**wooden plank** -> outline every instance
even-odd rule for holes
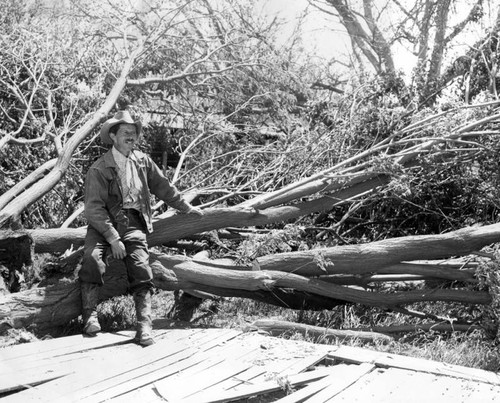
[[[34,359],[41,359],[49,357],[54,357],[71,353],[99,348],[103,348],[115,345],[131,342],[136,332],[132,330],[126,330],[113,333],[100,333],[95,337],[88,337],[81,335],[76,335],[38,341],[30,343],[11,346],[0,349],[0,358],[2,365],[12,360],[20,360],[25,359],[31,361]],[[159,339],[166,337],[179,339],[188,337],[187,334],[195,334],[204,330],[200,328],[186,329],[159,329],[154,331],[155,337]]]
[[[329,386],[336,383],[337,380],[342,378],[346,373],[348,367],[355,364],[340,364],[333,366],[329,367],[330,373],[327,377],[311,383],[303,388],[276,401],[275,403],[296,403],[301,402],[319,392]]]
[[[324,403],[328,401],[333,397],[337,395],[364,377],[375,369],[375,365],[366,363],[363,363],[359,365],[352,365],[345,369],[345,372],[338,374],[332,379],[329,385],[307,400],[308,403]]]
[[[322,352],[314,354],[310,356],[299,359],[279,372],[280,375],[283,376],[295,374],[305,371],[313,367],[324,359],[327,355],[327,351],[322,351]]]
[[[221,364],[223,365],[212,366],[200,376],[189,379],[184,378],[184,379],[176,385],[175,381],[166,383],[162,381],[155,383],[155,387],[158,393],[169,402],[179,401],[187,398],[188,399],[203,390],[233,376],[237,375],[247,369],[250,364],[235,360],[224,360]]]
[[[206,389],[211,388],[218,388],[221,383],[228,379],[238,376],[251,368],[253,358],[258,351],[262,348],[261,341],[254,338],[249,339],[244,336],[232,339],[228,345],[219,348],[215,351],[210,351],[205,354],[212,354],[212,357],[203,358],[203,365],[196,365],[183,372],[162,380],[155,383],[155,387],[162,396],[170,396],[169,400],[178,400],[187,396],[191,396],[197,393],[205,393]],[[209,369],[200,374],[202,367]],[[197,382],[193,384],[195,377]]]
[[[331,347],[297,340],[287,340],[253,332],[245,334],[244,342],[247,343],[251,341],[260,344],[261,348],[257,351],[255,355],[249,358],[253,366],[245,371],[197,393],[197,395],[202,395],[206,393],[223,393],[228,390],[264,382],[272,378],[281,378],[304,371],[313,366],[324,358]]]
[[[202,395],[206,393],[222,393],[227,390],[233,389],[267,381],[272,377],[279,377],[281,378],[304,371],[313,366],[320,361],[326,356],[327,352],[331,350],[331,346],[319,345],[307,342],[286,340],[286,339],[272,337],[254,332],[252,333],[246,333],[244,341],[246,343],[252,342],[260,344],[261,348],[250,358],[253,365],[252,367],[236,376],[229,378],[198,393],[198,395]]]
[[[114,386],[110,386],[98,393],[95,393],[88,397],[89,402],[103,401],[128,392],[133,389],[134,385],[141,386],[155,382],[155,388],[164,381],[168,384],[170,379],[177,376],[177,380],[173,384],[174,389],[182,389],[183,379],[187,378],[188,382],[186,387],[187,393],[195,387],[198,388],[202,386],[203,382],[198,381],[193,384],[193,377],[196,373],[205,370],[216,373],[215,367],[219,364],[225,362],[226,349],[231,350],[231,346],[227,345],[220,347],[221,342],[233,341],[233,339],[222,340],[212,337],[209,342],[196,350],[191,351],[188,356],[181,360],[172,362],[165,366],[165,362],[153,363],[148,366],[148,374],[140,375],[137,370],[125,375],[130,379],[126,382],[117,383],[117,378],[113,379]],[[233,354],[243,354],[244,351],[237,352],[233,350]],[[248,364],[242,363],[243,367],[247,368]],[[82,402],[87,401],[82,399]]]
[[[265,377],[268,373],[265,366],[252,366],[244,371],[210,388],[209,388],[201,393],[214,393],[215,391],[220,392],[236,388],[241,386],[242,387],[256,384],[265,381]]]
[[[255,332],[249,333],[248,332],[243,334],[240,340],[234,340],[240,342],[241,346],[251,344],[257,347],[253,354],[248,356],[243,356],[240,358],[247,361],[252,365],[248,369],[213,386],[207,389],[212,393],[214,389],[218,391],[232,388],[241,384],[251,384],[250,381],[254,380],[254,378],[265,375],[267,371],[264,364],[268,359],[266,355],[270,348],[267,342],[270,339],[274,339],[266,335],[262,335]]]
[[[93,355],[87,350],[97,347],[100,349],[104,347],[113,348],[120,346],[120,353],[125,354],[127,348],[136,348],[135,345],[130,344],[132,340],[130,337],[136,334],[131,330],[130,332],[121,332],[120,336],[128,338],[124,342],[108,344],[110,340],[115,340],[115,334],[110,334],[114,337],[109,338],[107,333],[103,333],[94,338],[95,343],[81,343],[80,348],[72,342],[76,339],[71,335],[72,340],[70,344],[63,338],[56,340],[61,340],[62,348],[56,349],[49,347],[48,351],[44,351],[33,357],[28,358],[24,355],[17,359],[11,359],[4,365],[9,368],[4,372],[0,372],[0,392],[12,391],[36,385],[74,373],[80,366],[79,362],[86,359],[89,355]],[[193,339],[196,334],[202,334],[201,329],[194,331],[187,331],[183,329],[182,333],[176,330],[168,332],[169,340],[175,341],[186,338]],[[82,336],[78,336],[79,340],[89,339]],[[42,346],[36,346],[37,350],[42,351]],[[98,350],[97,354],[102,354]],[[15,373],[15,378],[11,375]],[[166,332],[163,336],[167,336]]]
[[[246,333],[240,337],[231,340],[230,345],[207,353],[212,353],[218,356],[224,356],[226,360],[212,366],[197,364],[175,375],[155,383],[156,390],[169,401],[177,401],[182,398],[188,398],[192,401],[203,401],[206,395],[222,395],[236,392],[226,390],[239,385],[245,389],[249,379],[260,384],[266,381],[265,376],[269,377],[274,374],[279,376],[279,372],[287,371],[283,376],[307,369],[322,359],[331,348],[330,346],[321,346],[310,343],[285,340],[262,335]],[[240,373],[241,368],[245,368],[244,362],[260,366],[253,366]],[[231,357],[238,357],[238,361],[242,361],[241,366],[232,362]],[[210,371],[198,372],[202,367],[207,367]],[[323,353],[311,356],[318,348]],[[222,369],[224,365],[230,368],[226,370]],[[198,391],[192,392],[193,386]],[[196,384],[191,380],[197,378]],[[271,367],[266,360],[270,360]],[[273,350],[278,346],[278,351]],[[137,400],[131,397],[131,401]],[[261,379],[252,379],[257,377]]]
[[[281,389],[281,385],[276,380],[272,380],[249,386],[236,390],[238,391],[232,390],[226,392],[210,394],[206,393],[200,396],[189,398],[179,401],[183,403],[215,403],[228,402],[234,400],[243,399],[251,396],[260,395],[279,390]],[[293,386],[297,386],[311,382],[328,376],[330,370],[324,369],[316,370],[298,374],[288,377],[288,383]]]
[[[444,363],[423,359],[375,351],[362,348],[346,346],[342,346],[328,353],[328,357],[347,362],[358,363],[366,362],[375,364],[379,367],[407,369],[417,371],[474,380],[476,381],[500,385],[500,374],[478,369]]]
[[[165,399],[162,398],[156,391],[154,384],[150,385],[147,385],[133,390],[124,394],[115,397],[108,402],[113,403],[129,403],[133,402],[142,403],[165,403]]]
[[[23,368],[17,369],[13,365],[11,374],[3,375],[0,379],[0,393],[9,392],[27,388],[68,375],[75,372],[79,367],[80,363],[78,359],[68,361],[67,360],[63,362],[49,363],[32,368]],[[86,357],[80,357],[80,360],[84,359]]]
[[[464,379],[396,368],[377,368],[376,370],[368,374],[359,381],[327,401],[331,403],[358,401],[362,402],[407,403],[437,402],[442,403],[495,402],[500,400],[500,386]]]
[[[102,340],[97,340],[86,338],[80,335],[76,337],[72,336],[69,342],[63,338],[61,341],[62,346],[58,349],[52,342],[45,351],[44,341],[36,342],[36,346],[25,345],[33,355],[27,355],[21,352],[18,348],[9,351],[10,347],[0,353],[0,392],[4,392],[22,389],[26,387],[38,384],[70,374],[75,370],[70,364],[65,363],[69,360],[63,355],[66,353],[72,353],[84,351],[88,349],[107,347],[130,343],[130,339],[122,335],[110,334],[103,334]],[[55,355],[58,358],[51,358]],[[16,373],[16,377],[11,375]],[[50,342],[60,339],[54,339]]]
[[[99,382],[90,386],[80,393],[80,402],[87,402],[91,403],[104,401],[134,389],[154,382],[184,370],[203,361],[209,356],[207,351],[212,351],[213,347],[234,337],[241,332],[228,330],[227,332],[216,337],[212,337],[203,344],[186,350],[175,356],[149,363],[148,365],[138,368],[132,368],[126,372],[121,373],[109,379],[105,382]],[[207,354],[201,354],[204,350]]]
[[[23,359],[30,360],[67,354],[71,352],[81,351],[89,349],[100,348],[122,343],[130,342],[131,338],[128,334],[120,332],[121,333],[102,333],[95,337],[85,337],[82,335],[77,335],[47,340],[38,341],[26,344],[20,344],[0,349],[0,357],[2,364],[7,363],[12,360],[18,360]]]
[[[107,374],[103,373],[106,368],[110,365],[106,360],[113,360],[116,356],[120,357],[122,355],[118,354],[118,355],[113,351],[107,350],[109,351],[98,352],[98,355],[94,356],[90,353],[96,353],[95,351],[85,354],[84,366],[83,370],[87,367],[87,373],[89,368],[95,367],[93,372],[97,374],[101,373],[102,377],[105,379]],[[18,394],[21,402],[26,396],[32,395],[37,393],[37,388],[34,388],[29,391],[23,392]],[[44,388],[49,390],[45,393],[51,393],[51,388],[57,387],[57,383],[56,386],[51,385]],[[137,351],[143,350],[142,348],[136,345],[129,345]],[[77,367],[75,368],[76,372],[77,372],[83,368]],[[186,343],[183,339],[181,343]],[[85,373],[86,371],[80,371],[81,373]],[[56,395],[60,391],[56,390]],[[65,381],[62,385],[66,385]],[[43,385],[38,388],[43,388]],[[70,382],[71,378],[67,381]]]
[[[122,356],[103,351],[102,354],[91,357],[85,371],[80,371],[61,379],[53,381],[8,397],[11,402],[23,402],[33,398],[39,401],[64,402],[71,401],[71,396],[77,395],[80,400],[118,384],[123,384],[124,388],[129,390],[143,385],[133,382],[136,376],[147,374],[152,371],[151,368],[162,366],[188,357],[198,350],[211,347],[214,343],[218,343],[225,339],[229,339],[240,333],[239,331],[218,329],[204,334],[203,342],[198,340],[198,346],[190,340],[182,340],[172,343],[167,339],[162,340],[158,343],[145,349],[139,346],[134,345],[135,349]]]
[[[193,383],[192,379],[197,376],[202,382],[206,383],[205,379],[206,375],[203,371],[216,365],[224,365],[225,361],[235,357],[249,365],[249,361],[252,356],[252,352],[259,348],[258,342],[249,342],[240,335],[230,341],[225,345],[198,355],[198,359],[202,362],[195,362],[193,366],[186,368],[185,370],[156,382],[152,385],[142,388],[145,396],[141,396],[142,392],[137,392],[138,389],[117,397],[112,400],[120,402],[139,401],[143,402],[142,398],[154,401],[165,401],[156,393],[156,398],[151,395],[152,390],[157,387],[160,382],[164,382],[170,380],[175,384],[175,389],[182,389],[177,382],[184,382],[184,379],[189,379],[189,384],[184,388],[192,391],[193,385],[196,384],[196,389],[200,389],[200,382]],[[168,391],[168,385],[166,384],[158,386]],[[255,369],[255,367],[251,367],[242,372],[245,373]],[[231,376],[240,376],[240,374]]]

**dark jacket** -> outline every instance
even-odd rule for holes
[[[120,238],[116,228],[127,219],[122,211],[123,202],[122,193],[122,187],[118,175],[118,169],[110,149],[107,153],[100,157],[91,167],[87,173],[85,187],[85,215],[89,224],[104,236],[107,241],[111,242]],[[140,197],[141,212],[144,218],[149,234],[153,229],[152,222],[151,193],[170,206],[185,213],[191,209],[191,205],[185,201],[177,190],[162,173],[158,167],[148,155],[138,151],[133,151],[138,175],[143,185],[143,191]]]

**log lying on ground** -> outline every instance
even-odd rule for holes
[[[357,274],[373,272],[382,273],[391,273],[383,270],[389,266],[425,258],[429,260],[444,259],[455,256],[465,256],[494,243],[500,242],[500,224],[491,224],[493,225],[469,227],[443,234],[400,237],[365,244],[343,245],[330,248],[317,249],[310,251],[282,253],[257,258],[258,266],[263,269],[292,272],[310,276],[343,273]]]
[[[317,212],[329,211],[335,203],[372,190],[388,182],[387,176],[380,175],[368,181],[359,183],[354,186],[314,200],[288,206],[268,208],[264,210],[253,211],[236,207],[228,208],[206,209],[204,216],[175,214],[155,222],[153,232],[148,238],[148,242],[151,247],[159,245],[206,231],[235,226],[244,227],[265,225],[289,220]],[[74,229],[64,228],[56,229],[41,229],[27,230],[34,240],[36,253],[58,253],[83,245],[86,229],[82,228]]]
[[[451,332],[460,331],[465,332],[482,329],[480,326],[472,324],[462,324],[444,323],[439,323],[413,324],[404,325],[386,326],[374,326],[368,330],[386,334],[403,333],[414,332],[418,330],[428,331]]]
[[[219,295],[221,289],[238,289],[251,291],[262,290],[271,290],[275,288],[286,288],[299,290],[329,298],[334,298],[348,302],[365,304],[370,306],[387,307],[408,304],[425,301],[452,301],[466,303],[487,304],[491,302],[491,296],[486,292],[477,292],[453,289],[424,289],[397,293],[385,294],[350,288],[324,282],[319,278],[308,278],[292,273],[267,270],[261,271],[230,270],[212,267],[205,261],[198,262],[185,257],[181,262],[182,256],[174,260],[180,259],[171,269],[178,280],[182,279],[185,285],[180,288],[197,289]],[[155,257],[164,268],[172,264],[172,257],[160,253]],[[172,283],[172,278],[166,278],[165,286]],[[155,278],[160,280],[160,276],[155,273]],[[161,270],[163,276],[166,270]]]
[[[371,306],[386,307],[397,306],[422,301],[453,301],[471,304],[490,304],[491,298],[487,292],[474,292],[455,289],[432,289],[386,294],[358,290],[322,281],[320,276],[333,274],[400,273],[410,268],[413,274],[418,272],[432,275],[433,271],[449,278],[464,276],[461,270],[441,267],[432,267],[409,263],[401,264],[401,260],[444,258],[464,255],[500,240],[500,223],[488,226],[467,228],[441,235],[415,236],[405,237],[364,244],[340,246],[324,249],[280,254],[258,258],[250,272],[248,267],[228,264],[224,262],[215,262],[163,255],[151,255],[156,287],[167,290],[198,290],[222,296],[239,296],[295,308],[308,301],[315,301],[310,306],[329,308],[340,303],[358,303]],[[80,313],[79,291],[75,284],[60,283],[52,286],[14,294],[0,300],[0,320],[10,320],[15,327],[26,327],[32,324],[42,326],[56,326],[67,322]],[[103,290],[103,299],[126,292],[126,279],[117,287],[118,281],[108,282]],[[197,220],[195,216],[183,216],[184,219]],[[470,273],[465,271],[465,279],[470,277]],[[237,211],[236,215],[248,213]]]
[[[340,341],[355,340],[355,339],[367,342],[376,342],[388,343],[394,340],[394,338],[384,334],[371,331],[340,330],[290,322],[274,320],[257,320],[251,324],[247,330],[258,329],[269,333],[274,336],[298,333],[306,337],[315,339],[319,341],[331,341],[332,339]]]
[[[407,261],[426,259],[445,259],[451,256],[465,256],[493,243],[500,242],[500,224],[490,224],[492,225],[469,227],[444,234],[401,237],[364,244],[346,245],[309,251],[284,253],[257,258],[257,262],[261,269],[293,272],[308,276],[343,273],[357,274],[375,272],[382,274],[381,269]],[[148,239],[150,246],[158,245],[165,241],[181,238],[198,230],[202,231],[212,229],[220,220],[220,227],[231,225],[237,222],[243,225],[261,225],[257,222],[265,222],[276,213],[279,217],[285,217],[301,208],[294,206],[269,209],[258,213],[229,209],[220,209],[209,211],[201,218],[194,215],[176,215],[155,223],[155,230]],[[34,238],[36,252],[62,252],[66,249],[83,243],[85,229],[55,229],[53,230],[32,230],[27,232]],[[424,273],[405,273],[409,274],[424,274]],[[61,247],[55,247],[58,242]],[[386,274],[395,272],[387,271]]]
[[[221,296],[240,296],[257,299],[254,295],[276,295],[276,290],[292,290],[326,299],[330,305],[342,301],[349,303],[357,303],[384,308],[424,301],[451,301],[469,304],[488,304],[492,301],[489,293],[452,289],[442,289],[422,290],[385,294],[354,289],[324,282],[319,279],[311,279],[295,274],[276,271],[252,271],[224,269],[210,265],[208,261],[195,261],[184,256],[169,256],[162,254],[152,254],[151,261],[156,286],[163,290],[190,289],[199,290]],[[33,324],[42,327],[61,325],[78,316],[80,309],[79,290],[77,284],[63,282],[43,288],[37,288],[0,298],[0,321],[7,321],[14,327],[27,327]],[[107,297],[113,296],[113,284],[107,284]],[[123,288],[116,293],[123,294]]]

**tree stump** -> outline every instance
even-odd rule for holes
[[[23,266],[31,265],[33,261],[32,258],[34,251],[34,245],[32,237],[26,232],[22,231],[13,231],[7,230],[5,231],[0,231],[0,271],[1,277],[6,289],[4,292],[16,292],[20,290],[20,280],[22,277],[22,272]]]

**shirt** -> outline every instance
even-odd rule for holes
[[[117,165],[119,178],[122,186],[123,198],[123,208],[129,209],[132,208],[140,211],[140,203],[139,198],[142,191],[142,183],[139,179],[136,164],[136,158],[133,150],[128,157],[124,155],[113,146],[112,151],[113,157]]]

